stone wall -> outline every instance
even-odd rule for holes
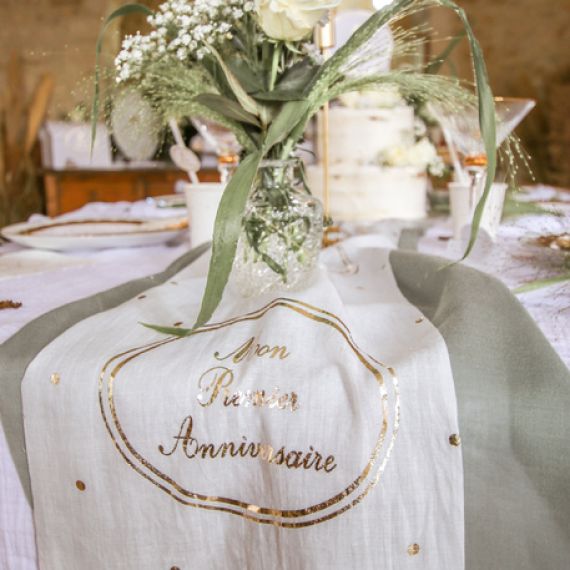
[[[556,95],[559,91],[557,86],[570,81],[570,0],[460,0],[460,4],[466,11],[484,52],[493,89],[496,95],[535,98],[538,106],[517,130],[526,148],[532,156],[532,166],[538,180],[570,186],[570,176],[554,175],[554,171],[560,172],[559,156],[570,156],[570,132],[560,133],[559,116],[570,116],[570,102]],[[445,11],[438,10],[431,13],[434,26],[444,34],[453,35],[460,29],[457,18]],[[468,49],[466,44],[460,47],[453,59],[462,76],[468,76]],[[556,136],[556,154],[549,150],[552,146],[551,139]]]
[[[1,17],[0,32],[0,85],[6,80],[4,72],[7,59],[12,51],[20,54],[24,71],[26,91],[22,96],[29,96],[39,76],[46,72],[52,73],[56,81],[56,87],[49,114],[55,117],[66,113],[77,104],[89,100],[91,88],[89,80],[93,75],[96,39],[104,16],[122,2],[117,0],[0,0]],[[120,32],[116,29],[108,34],[105,47],[108,53],[117,50]]]

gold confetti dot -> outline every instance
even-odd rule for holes
[[[22,303],[20,302],[9,300],[1,300],[0,303],[0,310],[9,309],[18,309],[22,307]]]
[[[180,321],[180,322],[173,323],[175,324],[173,326],[177,327],[182,325],[184,323]]]
[[[146,295],[142,294],[144,295],[140,295],[136,298],[140,300],[147,298],[146,297]]]
[[[80,491],[85,491],[86,487],[85,483],[83,481],[79,480],[77,480],[75,484],[77,489]]]
[[[172,566],[170,570],[179,570],[181,569],[177,566]]]
[[[414,322],[417,324],[419,324],[423,322],[425,320],[423,319],[425,318],[421,317],[419,318]]]
[[[59,373],[52,373],[50,377],[50,381],[53,385],[57,385],[60,383],[61,377]]]
[[[415,543],[409,546],[407,551],[410,556],[415,556],[420,553],[420,548],[419,544]]]
[[[451,434],[449,437],[449,444],[455,447],[459,447],[461,444],[461,439],[459,435],[457,434]]]

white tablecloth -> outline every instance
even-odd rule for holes
[[[154,247],[83,252],[71,256],[46,252],[31,252],[10,244],[0,245],[0,299],[11,299],[22,303],[21,309],[0,312],[0,342],[4,341],[28,322],[51,309],[139,277],[160,271],[190,248],[189,240],[181,239],[177,243]],[[556,204],[556,209],[566,214],[560,217],[532,215],[512,218],[503,223],[494,244],[489,243],[482,235],[479,245],[465,263],[495,276],[513,289],[529,281],[555,275],[561,272],[559,254],[529,245],[528,239],[543,234],[568,232],[570,228],[570,204]],[[533,317],[566,364],[570,366],[570,283],[567,282],[519,295],[519,299]],[[131,217],[176,216],[180,214],[180,209],[159,209],[145,202],[133,203],[122,202],[111,204],[94,203],[63,217],[77,219],[87,217]],[[428,230],[418,243],[418,250],[423,253],[457,259],[461,256],[463,245],[448,239],[451,234],[451,227],[447,218],[437,218],[430,221]],[[392,244],[395,248],[399,241],[402,224],[385,222],[374,225],[374,233],[383,233],[387,245]],[[532,197],[548,198],[553,192],[543,186],[532,190]],[[21,269],[19,277],[14,275],[15,260],[26,260],[25,271]],[[2,263],[7,254],[17,254],[10,264]]]
[[[0,311],[0,342],[6,340],[28,322],[52,309],[139,277],[161,271],[191,247],[187,239],[181,239],[177,243],[156,247],[78,253],[72,256],[60,254],[29,252],[10,244],[0,245],[0,299],[9,299],[22,303],[22,308]],[[566,211],[566,217],[527,216],[510,220],[501,227],[496,244],[482,243],[467,263],[492,274],[503,280],[511,288],[531,280],[557,274],[558,257],[527,246],[527,236],[568,231],[570,206],[559,206]],[[0,568],[31,570],[36,567],[31,511],[22,494],[18,478],[10,458],[3,434],[0,429],[0,560]],[[520,300],[537,322],[562,359],[570,366],[570,283],[564,283],[521,295]],[[125,217],[179,215],[180,211],[159,210],[146,203],[93,204],[65,217],[78,218],[94,216]],[[430,222],[428,230],[418,243],[420,252],[457,259],[461,245],[445,239],[451,234],[448,222],[442,218]],[[397,247],[400,235],[399,226],[386,223],[375,225],[375,231],[385,234],[385,243]],[[21,269],[18,276],[18,259]]]
[[[12,244],[0,244],[0,300],[9,299],[23,304],[19,309],[7,309],[0,312],[0,343],[6,340],[26,324],[44,313],[68,303],[116,286],[133,279],[159,272],[190,248],[189,240],[184,237],[179,242],[163,246],[127,249],[107,250],[96,252],[79,252],[72,255],[26,250]],[[25,499],[7,445],[3,431],[0,425],[0,569],[19,570],[33,570],[37,569],[33,526],[31,509]],[[91,204],[74,213],[63,216],[67,218],[122,218],[130,216],[134,218],[179,215],[180,209],[164,210],[143,202],[132,204],[127,202],[111,204]]]
[[[508,218],[501,224],[493,244],[483,233],[474,251],[464,263],[494,276],[506,284],[509,288],[514,289],[526,283],[555,276],[570,270],[562,267],[564,253],[532,244],[537,236],[570,232],[570,192],[560,192],[554,195],[554,189],[538,185],[524,193],[520,198],[526,200],[532,199],[541,200],[555,198],[563,201],[544,205],[547,209],[558,212],[560,216],[532,215]],[[534,319],[567,366],[570,366],[570,280],[516,296]],[[441,218],[434,222],[418,243],[418,250],[423,253],[455,259],[461,258],[465,244],[443,239],[452,235],[451,226],[447,218]]]

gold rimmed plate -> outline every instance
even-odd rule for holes
[[[570,254],[570,233],[566,232],[567,233],[557,234],[542,235],[533,239],[533,243],[539,246],[548,248],[552,250],[565,252]]]
[[[168,218],[164,219],[106,219],[54,220],[49,222],[13,224],[2,229],[1,234],[5,239],[22,246],[31,248],[60,251],[100,250],[98,249],[139,247],[163,244],[174,239],[182,232],[186,231],[188,226],[187,218]]]

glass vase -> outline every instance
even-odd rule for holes
[[[269,160],[261,162],[246,208],[232,273],[232,282],[244,297],[251,297],[275,290],[290,290],[299,289],[310,283],[322,243],[323,229],[323,209],[320,201],[311,195],[304,181],[303,166],[299,159],[283,160]]]

